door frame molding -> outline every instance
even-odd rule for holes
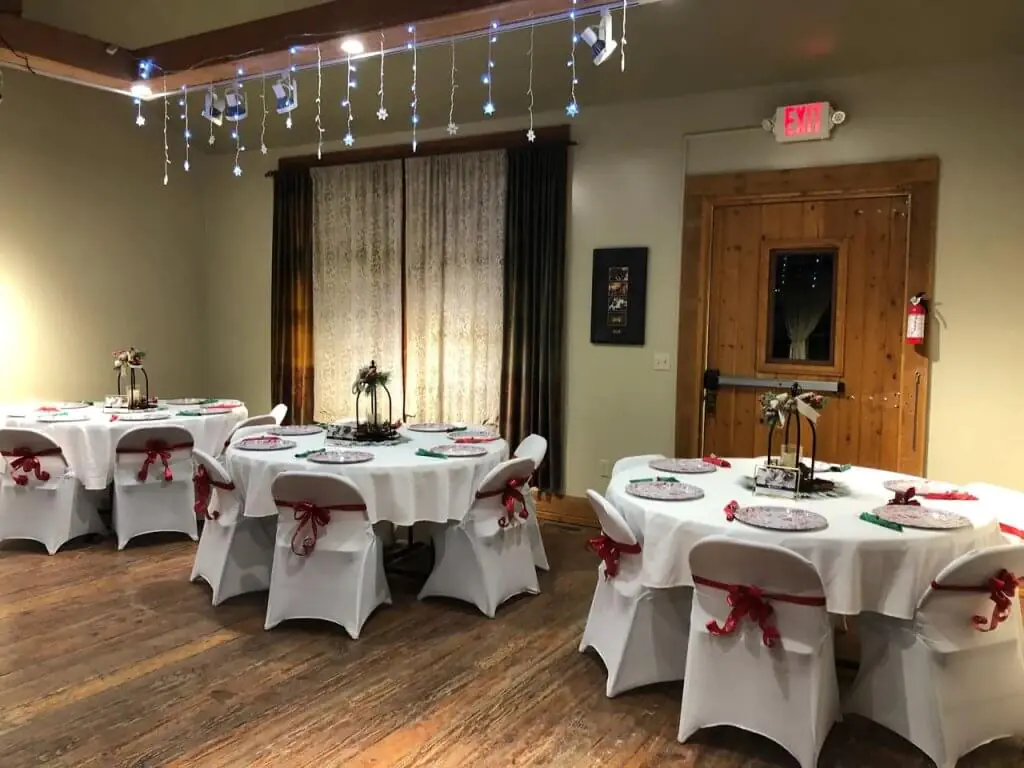
[[[920,291],[930,296],[933,286],[939,167],[937,156],[898,161],[691,176],[685,177],[677,357],[675,447],[677,456],[697,456],[703,424],[703,377],[707,356],[711,240],[715,208],[730,205],[908,195],[910,208],[909,245],[904,302]],[[901,400],[899,469],[910,474],[923,474],[925,459],[930,370],[928,343],[906,349],[901,362],[900,391],[909,394]],[[927,340],[935,340],[934,331]]]

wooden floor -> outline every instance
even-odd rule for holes
[[[596,560],[583,547],[589,532],[546,525],[545,534],[554,571],[541,577],[542,595],[508,603],[492,621],[454,602],[415,602],[415,584],[397,577],[391,581],[396,603],[371,617],[360,640],[353,643],[339,628],[317,623],[288,623],[268,633],[262,629],[265,595],[244,596],[212,609],[205,585],[187,583],[195,545],[177,540],[140,543],[118,554],[110,541],[78,544],[50,558],[36,545],[5,544],[0,553],[0,757],[1,768],[29,766],[274,767],[394,766],[432,768],[489,766],[755,768],[797,765],[784,751],[764,739],[727,728],[708,730],[684,747],[675,741],[682,684],[660,686],[606,699],[601,661],[576,652],[596,578]],[[931,764],[913,748],[873,724],[854,718],[834,727],[819,765],[823,768],[924,768]],[[1022,766],[1022,743],[1002,742],[978,750],[960,763],[960,768]]]

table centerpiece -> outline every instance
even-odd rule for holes
[[[113,352],[113,367],[117,374],[117,395],[106,399],[106,407],[137,409],[147,409],[156,407],[156,401],[150,399],[148,375],[144,366],[145,352],[133,347]]]
[[[830,481],[815,477],[816,457],[816,422],[821,411],[827,402],[827,398],[817,392],[804,392],[798,383],[794,382],[787,392],[767,392],[761,395],[762,420],[768,427],[768,442],[767,465],[791,468],[800,471],[799,487],[802,492],[821,492],[829,490],[835,485]],[[802,462],[801,447],[801,437],[804,421],[808,425],[811,439],[810,464]],[[778,454],[775,450],[775,437],[778,432],[782,436]],[[791,442],[791,429],[795,430],[795,442]]]

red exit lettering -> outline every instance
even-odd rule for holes
[[[791,136],[812,135],[820,132],[822,123],[823,103],[812,103],[808,104],[788,106],[784,108],[784,135]]]

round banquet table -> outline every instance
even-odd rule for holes
[[[271,493],[271,484],[278,474],[287,471],[315,472],[341,475],[352,481],[364,496],[370,522],[386,521],[403,526],[411,526],[416,522],[444,523],[450,520],[461,520],[475,500],[475,493],[486,475],[508,457],[508,444],[502,439],[479,444],[487,453],[479,457],[442,459],[415,455],[417,451],[452,442],[446,433],[421,433],[403,429],[398,430],[405,441],[399,445],[350,447],[334,441],[326,442],[326,434],[284,438],[296,442],[296,447],[288,450],[262,451],[239,450],[235,445],[228,449],[227,460],[231,476],[245,496],[245,517],[262,517],[278,515]],[[332,448],[362,451],[375,455],[373,460],[359,464],[317,464],[295,455],[326,446]]]
[[[796,500],[753,494],[749,489],[757,459],[728,459],[732,466],[705,474],[671,474],[680,481],[702,488],[706,496],[694,501],[653,501],[634,497],[625,491],[631,478],[669,475],[643,466],[622,472],[610,480],[606,496],[624,515],[643,546],[643,583],[656,588],[693,585],[689,564],[690,548],[709,535],[723,535],[749,541],[775,544],[802,555],[814,564],[822,579],[829,612],[853,616],[867,610],[906,620],[912,618],[918,601],[931,581],[954,559],[972,550],[1003,544],[994,500],[962,501],[920,500],[924,506],[958,513],[970,519],[973,526],[955,530],[922,530],[905,527],[901,533],[859,519],[859,514],[884,505],[894,495],[881,484],[888,479],[906,479],[903,475],[857,467],[841,473],[828,473],[825,477],[846,488],[847,494],[836,498],[803,498]],[[776,505],[796,507],[817,512],[829,520],[827,530],[800,532],[768,530],[725,519],[724,507],[733,500],[741,506]]]
[[[195,447],[212,455],[218,454],[234,428],[249,415],[244,404],[224,413],[196,416],[179,415],[180,411],[195,410],[195,406],[187,407],[165,406],[171,414],[169,418],[143,421],[126,421],[103,412],[101,405],[72,410],[68,413],[81,413],[88,416],[88,421],[40,422],[36,418],[45,414],[31,408],[14,406],[0,407],[4,428],[32,429],[45,433],[60,445],[72,470],[88,490],[103,490],[112,482],[116,445],[121,436],[131,429],[142,426],[181,426],[193,436]]]

